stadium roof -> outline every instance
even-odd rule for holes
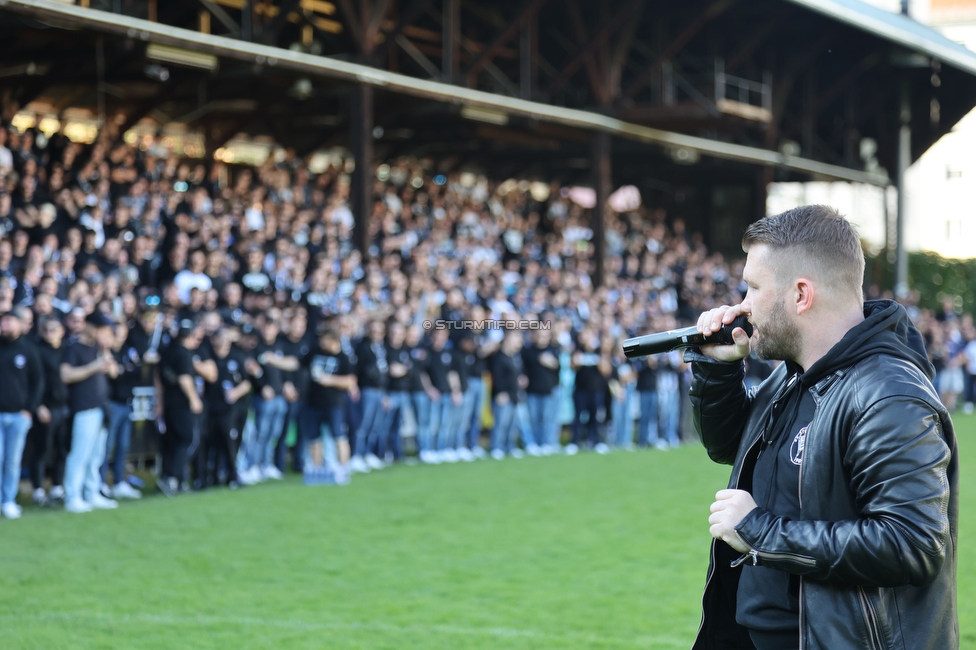
[[[972,74],[976,74],[976,54],[962,45],[947,38],[937,31],[903,14],[897,14],[859,0],[787,0],[793,3],[859,28],[914,51],[921,52]]]
[[[687,217],[690,227],[734,216],[737,223],[708,231],[738,242],[739,222],[761,214],[768,181],[844,179],[886,185],[897,167],[899,128],[908,114],[913,161],[976,106],[976,55],[910,19],[852,0],[440,0],[76,0],[92,8],[50,0],[0,0],[0,38],[4,44],[3,78],[6,101],[42,104],[55,113],[71,106],[85,107],[126,128],[147,117],[156,123],[179,122],[204,135],[208,155],[239,133],[268,137],[302,155],[321,148],[348,145],[358,114],[354,88],[372,87],[375,159],[405,155],[437,161],[439,171],[480,170],[495,178],[514,177],[592,183],[595,132],[612,134],[613,185],[634,184],[653,201]],[[167,68],[168,81],[149,74],[155,63]]]

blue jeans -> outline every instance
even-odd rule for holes
[[[288,403],[283,396],[278,395],[269,400],[259,397],[255,397],[254,402],[255,424],[255,437],[253,446],[248,459],[251,466],[267,466],[273,464],[275,446],[284,429],[288,412]]]
[[[528,407],[525,401],[521,401],[516,404],[516,421],[515,432],[521,435],[522,440],[524,447],[536,446],[537,440],[532,429]],[[518,444],[513,440],[513,446]]]
[[[560,386],[556,386],[548,398],[549,404],[546,411],[548,427],[545,443],[553,447],[557,447],[561,444],[560,437],[563,424],[562,413],[562,402],[563,388]]]
[[[456,445],[456,434],[458,427],[458,418],[460,407],[454,404],[450,393],[442,393],[437,401],[431,401],[431,431],[437,431],[437,450],[455,449]]]
[[[423,391],[411,392],[411,404],[414,411],[415,418],[417,425],[417,445],[419,451],[426,451],[431,449],[431,415],[432,405],[429,396]]]
[[[613,423],[613,430],[614,434],[613,443],[615,447],[625,447],[633,443],[633,423],[630,417],[630,406],[633,393],[633,388],[629,386],[624,389],[625,393],[622,399],[612,398],[611,407],[611,419]]]
[[[514,436],[516,409],[516,405],[510,400],[504,404],[499,404],[496,399],[493,403],[493,416],[495,421],[491,434],[491,445],[492,451],[496,450],[500,450],[507,453],[514,447]]]
[[[465,444],[472,449],[478,445],[481,432],[481,408],[483,397],[483,387],[484,383],[481,378],[469,378],[468,385],[461,408],[460,423],[458,435],[467,439],[459,441],[459,445]]]
[[[405,391],[393,391],[388,393],[390,408],[387,414],[387,421],[383,428],[387,435],[381,435],[379,442],[379,455],[384,458],[388,450],[393,452],[394,458],[399,460],[403,457],[402,442],[400,434],[403,413],[410,405],[410,393]]]
[[[656,391],[639,391],[640,405],[640,417],[638,431],[638,445],[655,445],[658,441],[658,396]]]
[[[104,426],[104,412],[100,407],[75,413],[73,420],[71,450],[66,460],[64,484],[66,503],[80,499],[88,501],[98,492],[101,483],[100,470],[106,448],[107,432]]]
[[[104,484],[111,460],[114,484],[118,484],[124,479],[125,471],[125,461],[130,447],[132,428],[130,416],[132,412],[132,406],[126,403],[110,402],[110,414],[105,455],[105,459],[101,467],[101,479]]]
[[[301,412],[304,407],[301,401],[295,402],[287,402],[287,409],[284,429],[275,447],[274,454],[274,464],[282,472],[286,471],[287,431],[289,426],[293,423],[298,427]],[[297,435],[295,445],[293,450],[292,467],[295,472],[301,472],[303,467],[303,456],[304,448],[300,432],[296,431]]]
[[[680,444],[679,434],[678,432],[680,421],[680,391],[676,389],[659,389],[657,393],[659,410],[660,434],[669,445],[676,446]]]
[[[529,426],[536,444],[553,445],[554,434],[558,429],[558,395],[554,392],[547,394],[528,394],[526,399],[529,417]]]
[[[355,402],[348,393],[344,405],[344,415],[346,422],[346,429],[351,444],[355,444],[356,434],[360,428],[363,417],[363,405],[361,393]],[[354,447],[351,451],[357,453]]]
[[[362,388],[360,402],[362,406],[362,420],[355,437],[354,454],[358,456],[364,456],[375,451],[380,436],[388,418],[388,411],[384,409],[382,404],[385,393],[384,389],[374,388]]]
[[[575,419],[573,425],[573,442],[578,445],[582,443],[582,415],[585,411],[588,416],[587,427],[588,431],[586,438],[591,445],[595,445],[601,441],[601,437],[599,427],[602,422],[601,418],[605,419],[605,392],[601,390],[596,392],[582,391],[574,392]]]
[[[31,419],[18,412],[10,413],[0,413],[0,468],[2,468],[2,501],[4,505],[14,503],[19,490],[19,484],[21,473],[21,465],[24,447],[31,424]]]

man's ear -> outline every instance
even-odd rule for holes
[[[796,280],[794,286],[795,306],[795,313],[800,316],[812,308],[815,297],[815,291],[813,282],[807,278],[801,277]]]

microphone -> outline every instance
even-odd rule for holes
[[[740,315],[734,319],[732,323],[725,325],[717,332],[706,336],[699,332],[696,326],[678,329],[631,338],[623,341],[623,350],[626,358],[634,358],[686,348],[709,344],[733,344],[732,331],[736,328],[742,328],[749,337],[753,335],[753,327],[745,315]]]

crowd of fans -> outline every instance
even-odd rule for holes
[[[337,482],[412,457],[431,463],[643,447],[669,448],[691,433],[681,424],[688,370],[677,352],[628,362],[620,345],[628,337],[693,322],[703,310],[742,299],[741,261],[728,262],[659,208],[611,214],[606,225],[606,281],[595,288],[589,213],[555,183],[542,201],[523,188],[466,175],[433,176],[406,160],[384,166],[375,183],[367,257],[353,248],[348,176],[336,166],[316,174],[290,152],[255,168],[177,159],[156,143],[146,149],[125,144],[109,125],[90,146],[0,127],[0,374],[0,463],[2,467],[2,515],[15,519],[22,468],[29,474],[35,503],[61,502],[71,512],[117,507],[117,499],[140,497],[126,470],[132,425],[158,428],[158,486],[167,495],[223,482],[234,486],[281,478],[284,471],[322,471]],[[972,317],[914,310],[937,364],[945,400],[973,401],[976,348]],[[770,366],[751,358],[747,381],[760,382]]]

